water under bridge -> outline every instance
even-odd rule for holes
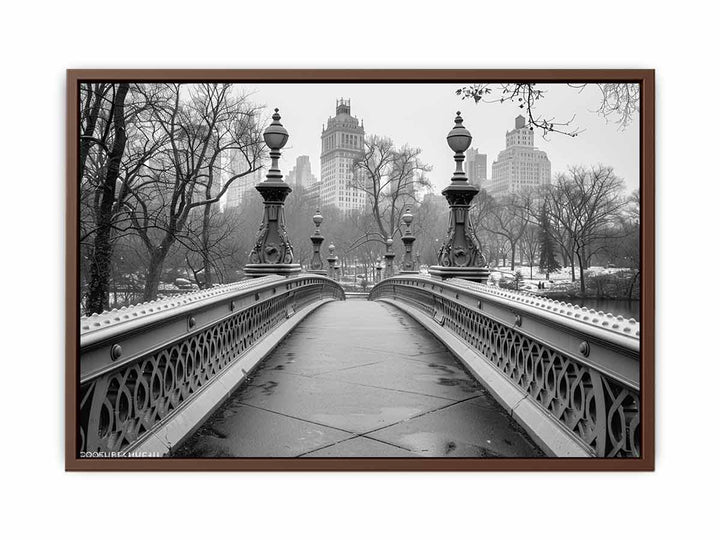
[[[340,284],[322,275],[301,274],[289,277],[267,276],[81,318],[79,378],[80,389],[78,445],[86,455],[151,453],[174,457],[534,457],[543,455],[569,457],[619,457],[639,455],[639,322],[539,297],[456,279],[441,280],[417,274],[398,275],[378,282],[367,298],[347,298]]]

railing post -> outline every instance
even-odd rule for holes
[[[313,273],[323,275],[327,275],[327,271],[323,270],[323,262],[320,253],[320,249],[324,239],[320,232],[320,226],[324,219],[317,208],[316,213],[313,217],[313,221],[316,227],[314,234],[310,238],[313,245],[313,254],[310,263],[310,272]]]
[[[393,262],[396,254],[392,250],[393,239],[389,237],[386,240],[386,252],[384,256],[385,258],[385,279],[392,277],[394,273],[393,266]]]
[[[408,208],[402,218],[403,222],[405,223],[406,229],[401,238],[405,248],[405,252],[403,258],[402,268],[400,273],[417,273],[416,266],[412,251],[414,242],[417,238],[411,234],[411,224],[413,220],[413,216],[410,212],[410,208]]]
[[[271,165],[265,180],[255,187],[264,199],[264,215],[256,239],[255,245],[250,253],[249,262],[244,268],[245,274],[252,277],[274,274],[287,275],[295,274],[300,272],[300,264],[293,264],[293,249],[285,229],[284,201],[292,190],[290,186],[284,182],[278,163],[281,154],[280,150],[284,147],[289,137],[287,130],[281,125],[277,108],[272,117],[273,121],[263,134],[265,142],[270,149]]]
[[[382,277],[382,266],[380,256],[378,256],[376,262],[374,269],[375,269],[375,283],[379,283],[381,281]]]
[[[456,169],[451,180],[451,184],[442,191],[450,206],[450,214],[448,235],[438,254],[438,265],[429,268],[430,274],[442,279],[459,278],[485,283],[489,276],[489,269],[475,237],[469,213],[470,206],[479,189],[468,182],[467,176],[463,169],[464,153],[471,144],[472,136],[462,123],[463,119],[458,111],[453,129],[449,133],[447,137],[448,144],[455,154]]]

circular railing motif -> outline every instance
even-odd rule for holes
[[[566,428],[595,455],[603,457],[640,457],[640,429],[639,392],[558,350],[536,340],[524,333],[520,327],[502,323],[482,313],[482,302],[475,302],[476,308],[460,303],[455,292],[443,292],[442,288],[418,278],[395,278],[380,283],[371,291],[370,299],[392,298],[408,303],[424,312],[475,350],[516,386],[521,389],[554,419]],[[573,319],[588,319],[593,324],[614,332],[633,335],[638,331],[636,322],[593,312],[561,303],[522,297],[522,304],[538,306],[551,312],[557,312]],[[522,295],[493,290],[486,286],[460,280],[448,280],[466,285],[468,290],[492,294],[505,299],[514,300]]]
[[[80,387],[79,443],[81,452],[121,452],[153,430],[157,425],[182,407],[201,389],[257,342],[290,316],[311,302],[325,298],[343,298],[342,289],[337,285],[328,285],[327,280],[308,278],[299,282],[299,286],[288,287],[266,300],[259,302],[244,310],[235,312],[217,323],[194,331],[169,345],[163,346],[111,371],[85,381]],[[110,324],[116,324],[115,315],[101,314],[88,319],[88,326],[93,327],[95,322],[111,319]],[[205,300],[215,295],[196,294],[193,301]],[[250,287],[243,285],[225,288],[234,291]],[[188,303],[180,299],[176,305],[182,306]]]

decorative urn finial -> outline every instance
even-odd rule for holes
[[[323,221],[323,217],[320,213],[319,207],[316,211],[315,215],[313,217],[313,221],[316,227],[316,230],[319,231],[319,228]]]
[[[452,178],[452,182],[467,182],[467,176],[464,171],[463,164],[465,157],[464,152],[469,148],[472,141],[472,136],[469,131],[463,126],[463,118],[458,110],[455,120],[455,125],[450,131],[447,136],[447,142],[449,146],[455,153],[454,157],[456,164],[456,169]]]

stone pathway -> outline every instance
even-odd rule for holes
[[[254,373],[172,456],[179,457],[537,457],[544,454],[485,389],[470,376],[446,348],[410,317],[388,304],[355,299],[326,304],[305,319],[258,368]]]

